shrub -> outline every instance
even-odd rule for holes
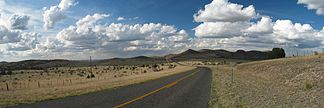
[[[95,78],[95,75],[91,73],[90,77],[93,78]]]
[[[309,90],[312,89],[313,85],[311,83],[307,82],[305,84],[305,90]]]

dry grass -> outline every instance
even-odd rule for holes
[[[288,58],[253,62],[241,64],[235,67],[227,66],[211,67],[213,72],[212,93],[210,103],[211,107],[284,107],[324,107],[324,58],[317,56],[308,56],[306,57]],[[234,70],[234,79],[232,83],[232,67]]]
[[[147,81],[170,75],[176,74],[182,72],[190,70],[196,67],[181,66],[177,66],[174,68],[169,68],[169,65],[162,65],[160,64],[158,68],[141,67],[133,68],[135,66],[123,66],[123,69],[120,65],[118,71],[116,66],[114,71],[112,66],[104,66],[93,68],[92,73],[96,76],[93,78],[86,78],[86,76],[90,74],[89,67],[69,68],[62,68],[45,70],[48,72],[41,71],[37,71],[33,70],[29,71],[24,70],[16,71],[17,74],[11,75],[0,76],[0,106],[4,106],[17,104],[24,103],[30,103],[44,100],[55,99],[70,96],[83,94],[100,90],[108,89]],[[6,89],[6,83],[8,83],[10,88],[8,92]],[[79,75],[84,72],[84,77]]]

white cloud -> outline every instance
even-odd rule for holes
[[[316,10],[316,14],[320,15],[324,15],[324,1],[322,0],[298,0],[298,2],[296,3],[301,4],[305,4],[308,9],[311,10]]]
[[[122,21],[126,19],[123,17],[119,17],[118,16],[117,21]]]
[[[176,53],[191,48],[198,49],[202,48],[235,50],[239,49],[252,50],[265,50],[280,45],[286,45],[286,47],[309,48],[317,48],[324,45],[324,28],[320,30],[315,29],[309,24],[294,23],[290,20],[278,20],[274,21],[268,16],[257,18],[258,13],[255,12],[254,6],[243,7],[243,5],[231,3],[227,0],[214,0],[209,4],[205,5],[204,9],[199,10],[194,16],[194,20],[201,24],[194,28],[195,36],[189,36],[185,30],[179,29],[172,25],[157,23],[136,24],[106,23],[101,20],[110,16],[107,14],[98,14],[88,15],[68,27],[62,29],[60,32],[52,31],[57,37],[42,37],[34,26],[38,24],[37,21],[43,14],[44,27],[48,29],[52,28],[58,22],[68,17],[66,13],[70,8],[76,4],[73,0],[63,0],[57,5],[45,9],[43,13],[19,6],[13,7],[8,5],[0,0],[0,58],[8,57],[15,58],[51,58],[82,59],[87,58],[90,54],[99,58],[122,57],[128,57],[140,55],[162,55],[170,53]],[[320,8],[320,2],[308,2],[311,0],[299,0],[299,3],[307,5],[309,9],[315,9],[321,13]],[[120,17],[114,20],[129,20],[138,19],[138,17],[130,18]],[[43,23],[41,22],[40,28]],[[311,6],[313,4],[317,5]]]
[[[209,4],[205,5],[205,7],[204,9],[197,11],[199,12],[194,15],[194,20],[197,22],[231,22],[244,21],[248,21],[256,15],[254,7],[251,5],[247,7],[244,8],[243,5],[236,4],[228,2],[228,0],[214,0]]]
[[[0,24],[0,44],[4,44],[9,43],[18,42],[20,39],[19,40],[20,36],[20,32],[16,30],[11,30],[5,27],[6,26],[1,26]]]
[[[319,30],[312,28],[310,24],[306,24],[294,23],[289,20],[278,20],[273,22],[271,18],[267,16],[263,16],[260,20],[255,23],[250,20],[257,14],[254,11],[253,5],[245,8],[241,5],[231,3],[226,0],[214,0],[212,3],[205,5],[205,10],[201,10],[196,14],[194,16],[196,22],[202,22],[201,24],[194,28],[195,34],[197,37],[197,39],[193,40],[193,45],[199,47],[205,48],[209,46],[211,48],[215,47],[224,48],[240,48],[244,49],[253,48],[269,48],[277,46],[286,47],[309,48],[317,48],[324,44],[323,32]],[[215,44],[216,46],[210,45]],[[250,17],[243,17],[248,16]]]
[[[320,36],[323,35],[320,31],[314,29],[311,25],[307,24],[303,24],[297,23],[293,24],[290,20],[277,20],[274,25],[273,28],[274,29],[273,34],[274,39],[279,43],[291,44],[292,46],[297,47],[304,48],[308,48],[319,47],[320,45],[323,40],[324,39]]]
[[[8,50],[13,51],[23,51],[35,49],[37,44],[39,44],[40,39],[39,41],[40,35],[37,33],[21,33],[19,37],[20,37],[20,40],[17,42],[13,43],[9,43],[8,46]]]
[[[75,0],[61,0],[61,1],[58,6],[62,11],[64,11],[68,9],[72,6],[78,4],[74,2],[76,1]]]
[[[239,36],[243,33],[241,31],[249,27],[249,23],[245,22],[205,22],[199,25],[195,28],[194,27],[195,33],[195,34],[197,37],[206,38],[223,38],[230,37]]]
[[[24,27],[29,29],[26,31],[42,31],[39,29],[33,29],[36,28],[42,28],[42,10],[33,9],[33,8],[17,3],[6,3],[10,1],[4,0],[0,0],[0,15],[1,13],[0,20],[0,25],[6,26],[7,28],[11,28],[10,19],[11,18],[15,19],[14,15],[17,15],[21,17],[16,17],[17,21],[19,20],[20,25],[18,26],[23,26],[22,23],[23,21],[25,25],[26,24],[28,24]],[[18,24],[18,22],[16,22],[13,20],[12,20],[13,22],[11,23],[15,23]],[[28,21],[26,17],[30,17],[28,19]],[[25,23],[26,20],[29,23]],[[18,18],[20,19],[17,19]]]
[[[19,30],[11,30],[3,26],[0,26],[0,45],[5,45],[7,46],[6,50],[9,51],[20,51],[31,50],[35,48],[36,44],[40,43],[39,42],[40,34],[32,32],[23,32]]]
[[[136,51],[144,50],[148,51],[171,50],[176,47],[184,47],[184,43],[188,41],[188,34],[183,30],[178,30],[173,26],[167,25],[163,25],[159,23],[137,24],[130,25],[126,24],[115,23],[107,24],[98,24],[97,22],[102,19],[109,16],[105,14],[95,14],[91,16],[88,15],[77,22],[75,26],[71,26],[62,30],[57,36],[58,40],[64,43],[64,48],[74,50],[93,50],[108,49],[113,48],[116,52],[129,51],[134,51],[136,48]]]
[[[48,8],[44,8],[43,16],[44,26],[45,29],[50,29],[54,28],[55,23],[64,19],[67,18],[66,11],[72,6],[76,4],[74,0],[62,0],[59,5],[51,6],[51,7],[47,9]]]
[[[18,29],[23,30],[27,29],[28,22],[30,19],[30,17],[25,15],[20,15],[22,16],[18,15],[15,14],[11,16],[8,22],[9,22],[11,30],[12,29]]]
[[[266,16],[264,17],[262,17],[260,21],[259,21],[255,24],[253,24],[248,28],[244,31],[247,32],[249,34],[267,34],[272,32],[273,30],[273,23],[271,18]]]

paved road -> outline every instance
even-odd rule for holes
[[[77,96],[63,98],[61,99],[45,101],[31,104],[25,104],[12,107],[15,108],[120,108],[118,107],[125,108],[207,108],[208,106],[211,78],[211,70],[207,68],[197,68],[197,69],[190,71],[162,78],[144,83],[132,85],[110,90],[101,91],[93,93]]]

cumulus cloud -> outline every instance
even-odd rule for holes
[[[28,22],[30,19],[30,17],[25,15],[17,15],[15,14],[11,16],[8,22],[9,22],[11,30],[12,29],[18,29],[23,30],[27,29]]]
[[[1,13],[0,21],[0,25],[2,25],[8,28],[8,29],[17,30],[22,30],[30,32],[43,32],[42,9],[36,8],[34,6],[30,5],[26,5],[19,3],[15,2],[17,1],[5,0],[0,0],[0,15]]]
[[[256,14],[254,7],[251,5],[247,7],[244,8],[243,5],[236,4],[228,2],[228,0],[214,0],[209,4],[205,5],[204,9],[197,11],[199,12],[194,15],[194,20],[197,22],[219,22],[217,21],[224,22],[232,22],[243,21],[247,21],[254,17]]]
[[[55,23],[64,19],[67,18],[66,12],[70,7],[75,5],[76,4],[74,0],[63,0],[58,4],[60,5],[51,6],[51,7],[47,9],[48,8],[44,8],[43,16],[44,26],[45,29],[52,29],[54,27]]]
[[[119,17],[118,16],[117,21],[122,21],[126,19],[123,17]]]
[[[0,17],[0,58],[6,55],[13,57],[32,57],[80,59],[89,57],[87,55],[93,55],[100,58],[121,57],[128,57],[140,55],[161,55],[178,52],[190,48],[199,49],[203,48],[214,49],[218,49],[223,48],[229,50],[245,49],[246,50],[267,50],[278,45],[285,45],[285,47],[304,48],[317,48],[323,46],[324,42],[324,28],[320,30],[315,29],[309,24],[294,23],[290,20],[273,20],[268,16],[255,17],[260,14],[255,12],[254,6],[250,6],[244,7],[243,5],[232,3],[227,0],[214,0],[209,4],[205,5],[205,7],[193,15],[194,21],[200,24],[193,28],[195,36],[189,36],[186,30],[179,29],[175,26],[158,23],[130,24],[116,23],[106,23],[101,21],[109,16],[109,14],[98,14],[88,15],[68,27],[64,28],[53,37],[42,37],[39,33],[29,32],[33,30],[27,30],[28,21],[34,17],[27,14],[28,16],[19,13],[15,15],[9,11],[0,10],[2,12]],[[60,4],[44,9],[43,15],[44,27],[47,29],[53,28],[56,23],[68,17],[66,14],[69,9],[76,4],[73,0],[62,0]],[[311,0],[299,0],[298,2],[302,4],[310,3]],[[122,16],[117,19],[117,21],[126,20]],[[314,6],[306,5],[309,7],[321,7],[317,5]],[[138,17],[126,19],[128,20],[137,19]],[[319,8],[310,8],[319,11]],[[0,0],[0,6],[7,6],[2,4]],[[319,2],[314,4],[321,4]]]
[[[311,48],[318,47],[320,46],[323,39],[321,36],[323,35],[320,31],[316,30],[309,24],[303,24],[297,23],[293,24],[290,20],[277,20],[274,25],[273,28],[274,29],[273,34],[274,39],[279,43],[291,44],[295,47],[304,48]]]
[[[248,49],[246,48],[254,49],[271,48],[271,47],[284,45],[285,47],[304,48],[314,48],[321,47],[323,43],[324,30],[316,30],[309,24],[294,23],[289,20],[278,20],[273,22],[269,16],[263,16],[256,22],[250,21],[257,13],[254,12],[255,9],[251,6],[245,8],[241,5],[231,3],[226,0],[214,0],[209,4],[205,5],[205,10],[201,10],[193,16],[196,22],[203,22],[193,29],[197,38],[198,39],[194,39],[192,45],[196,47],[206,48],[207,47],[212,48],[216,47],[221,48],[237,48]],[[250,17],[243,17],[248,16]]]
[[[245,22],[206,22],[199,25],[195,28],[194,27],[195,33],[195,34],[197,37],[208,38],[225,38],[230,37],[239,36],[243,33],[241,31],[249,26],[249,23]]]
[[[316,14],[320,15],[324,15],[324,1],[322,0],[298,0],[298,2],[296,3],[301,4],[305,4],[308,9],[311,10],[316,10]]]
[[[116,23],[106,24],[98,24],[97,22],[102,19],[109,16],[105,14],[96,14],[92,15],[88,15],[78,21],[75,26],[71,26],[62,30],[62,31],[58,33],[57,38],[60,41],[64,43],[64,48],[76,48],[79,50],[94,50],[107,49],[120,51],[130,51],[149,50],[154,51],[171,49],[177,47],[184,47],[184,43],[188,41],[188,35],[185,30],[178,30],[173,26],[167,25],[163,25],[159,23],[137,24],[132,24],[134,25]]]
[[[259,21],[255,24],[253,24],[248,28],[245,30],[246,33],[251,34],[264,34],[271,33],[273,30],[273,23],[271,18],[266,16],[264,17],[262,17],[260,21]]]
[[[8,50],[13,51],[22,51],[31,50],[37,47],[35,46],[40,43],[39,42],[40,34],[32,32],[29,33],[21,33],[19,36],[20,38],[18,42],[13,43],[9,43],[8,46]]]
[[[17,30],[11,30],[3,26],[0,26],[0,45],[2,44],[7,46],[6,50],[11,51],[21,51],[30,50],[34,49],[39,42],[40,34],[33,32],[24,32]]]
[[[242,5],[231,3],[227,0],[214,0],[209,4],[205,5],[205,7],[203,10],[199,10],[194,16],[194,20],[197,22],[202,22],[201,24],[194,28],[195,34],[197,37],[202,38],[229,38],[242,35],[242,30],[244,30],[248,28],[250,24],[250,19],[251,19],[256,15],[254,7],[252,5],[244,8],[243,5]]]
[[[1,26],[0,24],[0,44],[11,43],[20,41],[19,40],[20,36],[20,32],[16,30],[11,30],[5,27],[6,26]]]

